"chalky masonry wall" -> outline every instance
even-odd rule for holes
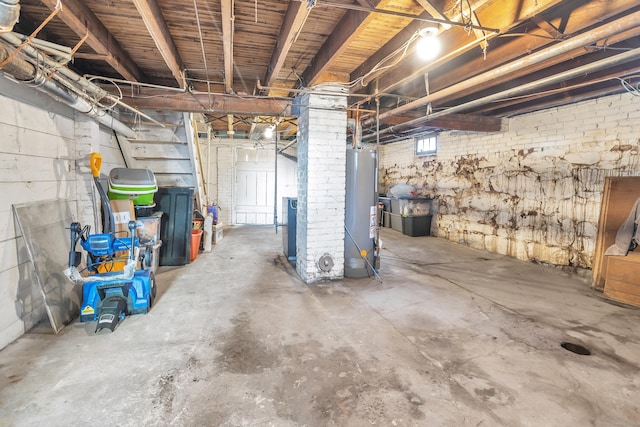
[[[95,121],[60,104],[32,88],[21,86],[0,74],[0,188],[4,201],[0,208],[0,350],[43,320],[48,323],[42,296],[26,251],[22,250],[23,238],[14,218],[12,206],[61,199],[66,201],[74,219],[80,221],[82,225],[92,225],[92,230],[96,229],[100,204],[89,166],[89,155],[93,150],[103,154],[102,175],[106,177],[111,168],[124,166],[123,158],[112,131],[101,126]],[[61,265],[60,274],[65,266]]]
[[[347,126],[346,97],[340,90],[330,87],[319,87],[326,92],[335,91],[337,95],[304,94],[301,98],[301,113],[299,118],[298,161],[297,246],[296,270],[305,283],[311,283],[327,279],[341,279],[344,274],[344,242],[346,178],[346,130]],[[333,259],[334,265],[330,271],[322,271],[319,266],[319,259],[327,254]]]
[[[382,145],[380,157],[380,193],[384,193],[396,183],[414,184],[420,194],[437,198],[436,232],[439,237],[521,259],[566,266],[590,268],[594,251],[604,178],[608,176],[640,176],[640,99],[627,93],[510,118],[508,131],[495,133],[446,132],[439,134],[437,156],[415,157],[413,140]]]

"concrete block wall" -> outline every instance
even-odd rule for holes
[[[0,189],[3,195],[3,202],[0,206],[0,350],[41,321],[48,322],[41,294],[23,243],[23,238],[14,219],[13,205],[61,199],[67,202],[74,220],[79,220],[85,224],[94,224],[94,207],[91,176],[88,165],[88,152],[98,149],[104,155],[103,168],[123,163],[111,131],[103,128],[83,116],[76,116],[70,108],[59,104],[49,97],[31,88],[21,86],[0,75],[0,135]],[[60,266],[60,272],[66,268],[66,253],[69,241],[57,242],[65,248],[64,261]]]
[[[509,130],[495,133],[447,132],[439,134],[438,151],[435,156],[415,157],[413,140],[383,145],[380,157],[380,193],[385,192],[396,183],[408,183],[414,185],[421,195],[436,197],[438,210],[435,227],[438,236],[479,248],[528,260],[557,265],[590,268],[593,256],[605,176],[631,176],[640,174],[640,99],[625,93],[515,117],[509,120]]]
[[[298,274],[307,284],[326,279],[338,279],[344,277],[344,243],[346,167],[346,129],[347,125],[346,106],[346,98],[338,87],[318,87],[324,91],[335,91],[336,95],[306,94],[301,98],[301,112],[298,123],[298,172],[297,255],[296,266]],[[330,272],[323,272],[318,265],[319,260],[325,253],[332,257],[334,265]]]

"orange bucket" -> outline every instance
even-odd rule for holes
[[[193,231],[192,229],[191,243],[190,260],[193,261],[195,260],[198,254],[201,240],[203,232],[203,230],[199,229],[194,229]]]

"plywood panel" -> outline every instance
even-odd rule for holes
[[[616,235],[621,225],[627,218],[635,202],[640,196],[640,177],[606,177],[605,181],[600,216],[598,224],[598,232],[593,264],[593,287],[599,290],[604,289],[607,266],[604,257],[604,253],[608,247],[614,243]]]

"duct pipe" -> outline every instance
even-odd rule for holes
[[[163,124],[138,110],[124,103],[107,92],[98,86],[90,82],[66,67],[46,56],[41,54],[38,50],[29,44],[22,45],[22,40],[16,33],[3,33],[0,37],[13,46],[22,46],[21,51],[38,61],[42,61],[46,66],[55,70],[54,77],[58,79],[62,84],[66,83],[59,78],[58,73],[69,81],[78,86],[84,91],[94,96],[98,99],[106,98],[123,107],[155,123],[165,127]]]
[[[506,74],[512,73],[555,57],[625,31],[636,28],[640,19],[640,10],[612,22],[574,37],[521,59],[517,60],[453,85],[384,113],[379,116],[380,120],[407,112],[463,90],[483,86],[486,82]],[[375,119],[369,119],[363,124],[367,126],[372,125]]]
[[[17,22],[19,18],[20,10],[19,0],[0,0],[0,33],[4,33],[12,31],[13,27]]]
[[[526,84],[494,94],[431,114],[427,116],[416,119],[394,126],[390,127],[378,132],[378,135],[392,132],[402,127],[412,126],[451,114],[462,112],[488,103],[518,95],[538,89],[546,86],[564,81],[609,67],[618,65],[632,61],[640,58],[640,47],[636,49],[594,62]],[[365,139],[374,138],[370,134]]]
[[[32,81],[35,88],[78,111],[87,115],[102,124],[129,138],[136,138],[135,132],[118,120],[104,111],[97,108],[84,99],[73,93],[56,81],[50,80],[46,80],[39,70],[30,63],[16,56],[12,61],[5,65],[2,70],[13,76],[20,81]],[[4,46],[0,45],[0,62],[6,60],[9,55],[9,53]]]

